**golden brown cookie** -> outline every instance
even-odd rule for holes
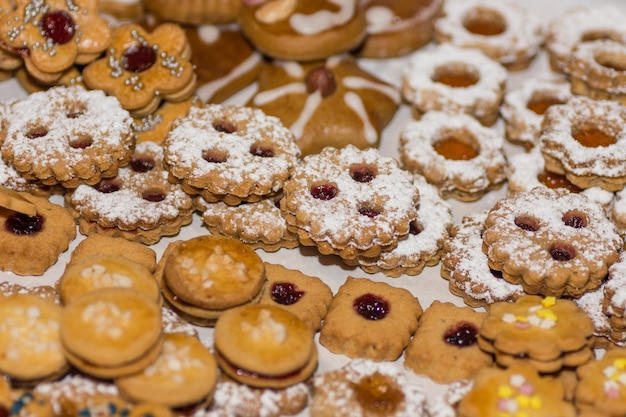
[[[208,24],[219,25],[236,22],[242,7],[242,1],[238,0],[186,0],[179,2],[168,0],[146,0],[144,6],[149,12],[158,18],[165,21],[170,21],[187,24],[193,26]]]
[[[171,102],[162,102],[154,112],[142,117],[134,119],[133,126],[137,143],[148,141],[155,142],[161,146],[170,130],[174,121],[179,118],[184,117],[192,106],[201,106],[202,104],[198,96],[195,95],[188,99],[180,102],[173,103]]]
[[[626,377],[626,348],[615,348],[608,351],[601,359],[593,360],[588,363],[577,368],[577,376],[579,380],[575,393],[575,404],[580,411],[592,411],[607,416],[615,416],[622,415],[626,410],[626,394],[624,381]]]
[[[50,285],[37,285],[33,286],[29,285],[22,285],[17,283],[13,283],[6,281],[0,282],[0,294],[4,296],[10,296],[20,294],[32,294],[42,298],[47,299],[57,304],[61,304],[60,296],[54,287]]]
[[[101,234],[90,234],[77,245],[72,252],[71,256],[70,263],[76,263],[86,258],[96,255],[106,255],[123,256],[146,267],[152,273],[156,268],[156,254],[154,250],[140,243],[121,238],[116,238]]]
[[[320,330],[320,343],[332,352],[346,355],[353,358],[363,358],[381,361],[392,361],[397,359],[405,349],[418,326],[418,320],[423,310],[418,300],[408,290],[392,286],[384,282],[378,282],[365,278],[348,277],[345,283],[338,289]]]
[[[626,319],[625,315],[626,309],[626,300],[624,291],[626,279],[626,252],[621,252],[618,261],[611,265],[608,274],[608,279],[604,285],[600,287],[599,304],[602,312],[608,323],[608,328],[607,332],[610,340],[617,344],[622,345],[626,342]]]

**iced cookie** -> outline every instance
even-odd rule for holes
[[[584,292],[598,288],[607,274],[609,266],[617,261],[623,242],[615,226],[606,216],[603,207],[580,194],[571,193],[564,189],[553,189],[545,187],[538,187],[526,192],[517,192],[501,199],[491,209],[487,217],[483,234],[483,249],[489,259],[489,267],[501,271],[504,279],[515,284],[521,284],[528,294],[580,297]]]
[[[577,374],[579,381],[575,393],[575,404],[582,413],[592,411],[598,415],[611,416],[620,416],[626,411],[626,387],[623,381],[626,376],[626,348],[616,348],[608,350],[602,359],[594,360],[577,368]]]
[[[366,23],[363,6],[356,0],[326,0],[314,2],[291,0],[245,1],[238,20],[244,33],[256,48],[271,57],[286,60],[304,61],[321,59],[356,48],[366,36]]]
[[[420,385],[411,380],[407,372],[393,363],[380,362],[364,359],[356,359],[349,362],[341,368],[319,374],[314,378],[310,411],[311,417],[361,417],[379,415],[390,417],[408,416],[419,417],[427,416],[427,399],[426,394]]]
[[[381,361],[392,361],[397,359],[405,349],[417,327],[422,308],[418,300],[408,290],[395,287],[383,282],[377,282],[364,278],[348,277],[346,281],[338,290],[323,323],[320,333],[320,343],[334,353],[343,354],[353,358],[363,358]]]
[[[164,165],[164,152],[161,146],[153,142],[142,142],[136,146],[128,166],[120,169],[115,177],[104,179],[93,185],[81,185],[65,196],[66,204],[78,222],[81,233],[85,234],[100,233],[113,237],[120,237],[150,245],[156,243],[163,237],[177,234],[183,226],[191,223],[194,207],[192,197],[185,193],[181,186],[168,181],[169,174]]]
[[[235,380],[248,385],[265,388],[284,388],[307,380],[317,367],[317,350],[313,337],[313,333],[307,325],[293,314],[277,306],[257,304],[233,308],[221,315],[215,326],[214,341],[216,359],[222,371]]]
[[[73,250],[71,256],[70,263],[76,263],[86,258],[96,255],[109,255],[125,257],[146,267],[152,273],[156,268],[156,254],[154,250],[140,243],[121,238],[116,238],[101,234],[91,234],[81,241]]]
[[[235,205],[243,201],[255,202],[278,193],[289,176],[290,171],[298,161],[300,151],[294,141],[292,133],[276,118],[265,114],[260,110],[241,106],[212,104],[201,108],[191,108],[187,116],[177,120],[164,143],[164,161],[172,179],[180,182],[184,190],[190,194],[199,194],[208,202],[223,201],[228,204]]]
[[[260,300],[260,304],[268,304],[280,307],[294,314],[308,325],[314,331],[320,330],[322,321],[327,313],[333,298],[331,288],[318,277],[307,275],[297,270],[289,269],[281,265],[266,262],[265,267],[267,282]]]
[[[315,246],[323,254],[336,254],[345,259],[354,259],[358,256],[376,257],[382,252],[391,249],[409,233],[410,223],[416,219],[419,192],[410,173],[401,169],[396,160],[380,155],[376,149],[360,150],[351,145],[341,149],[327,147],[319,154],[308,155],[293,170],[283,189],[284,196],[281,202],[281,209],[291,231],[298,234],[300,242],[307,246]]]
[[[527,362],[543,373],[556,372],[564,367],[581,365],[589,361],[593,356],[591,346],[594,327],[590,318],[571,300],[525,295],[512,302],[500,302],[492,304],[480,328],[478,341],[480,348],[495,355],[496,362],[501,366],[508,367],[519,362]]]
[[[168,0],[147,0],[144,7],[153,15],[162,20],[167,20],[194,26],[205,24],[224,24],[236,22],[242,7],[242,1],[238,0],[186,0],[179,2]]]
[[[196,77],[192,65],[189,61],[191,50],[184,31],[178,24],[165,23],[156,27],[152,32],[148,32],[134,22],[118,26],[113,30],[111,46],[107,50],[105,56],[91,63],[84,68],[82,73],[85,84],[91,89],[100,89],[113,96],[117,97],[122,107],[130,112],[135,117],[141,117],[153,112],[162,100],[176,102],[189,98],[194,93]]]
[[[275,61],[265,66],[260,73],[258,81],[259,89],[251,99],[249,104],[279,118],[292,131],[301,150],[304,155],[318,153],[326,146],[332,146],[338,148],[351,144],[361,149],[378,146],[383,128],[390,122],[398,107],[401,95],[397,89],[360,67],[355,59],[343,55],[330,57],[326,61],[301,64],[295,62]]]
[[[0,139],[2,143],[2,157],[16,168],[27,179],[36,179],[47,185],[60,184],[67,188],[74,188],[83,183],[94,184],[103,178],[115,176],[120,166],[128,165],[134,144],[131,125],[132,121],[127,111],[122,108],[116,98],[107,96],[101,91],[89,90],[77,86],[73,87],[55,87],[45,91],[31,94],[23,99],[15,101],[9,110],[11,116],[3,130]]]
[[[493,363],[493,357],[479,348],[477,341],[479,330],[486,315],[485,313],[475,311],[469,307],[458,307],[451,303],[435,300],[424,312],[419,319],[419,326],[405,352],[404,367],[420,375],[426,375],[434,381],[440,383],[450,383],[457,380],[473,378],[477,372],[483,368],[488,367]]]
[[[408,170],[424,176],[427,181],[437,187],[441,196],[445,198],[455,198],[462,201],[476,201],[488,192],[500,188],[506,179],[506,160],[503,149],[504,138],[497,130],[483,126],[473,118],[465,114],[449,114],[438,111],[429,111],[420,120],[409,122],[401,132],[399,149],[402,166]]]

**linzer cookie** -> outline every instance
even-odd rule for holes
[[[128,166],[120,169],[115,177],[103,179],[93,186],[81,185],[65,196],[66,204],[78,222],[80,231],[84,234],[100,233],[113,237],[121,237],[146,244],[154,244],[163,237],[177,234],[183,226],[191,223],[194,206],[192,197],[185,193],[180,185],[168,181],[169,174],[163,163],[163,147],[153,142],[142,142],[136,146]]]
[[[187,116],[177,120],[164,143],[164,160],[172,180],[179,181],[186,192],[194,195],[199,194],[208,202],[223,201],[228,204],[235,205],[243,201],[255,202],[278,193],[289,176],[290,170],[297,164],[300,151],[294,141],[291,133],[277,118],[263,114],[261,110],[238,106],[213,104],[200,108],[191,108]]]
[[[107,50],[105,56],[87,65],[82,73],[85,84],[91,89],[100,89],[113,96],[117,97],[123,107],[136,117],[141,117],[153,112],[162,100],[177,102],[189,98],[194,92],[196,77],[192,65],[188,60],[191,55],[191,50],[184,31],[180,26],[172,23],[161,24],[149,33],[137,24],[127,23],[114,28],[111,45]]]
[[[557,372],[564,367],[579,366],[589,361],[594,356],[591,347],[594,327],[590,318],[572,300],[526,295],[519,298],[514,303],[504,302],[493,303],[490,308],[487,315],[480,328],[478,341],[480,348],[495,355],[496,362],[503,367],[508,367],[520,362],[529,363],[542,373]]]
[[[345,259],[354,259],[358,256],[374,257],[397,246],[398,241],[408,236],[411,222],[416,219],[419,192],[410,173],[401,169],[394,159],[380,155],[376,149],[359,150],[351,144],[341,149],[327,147],[319,154],[308,155],[293,170],[283,189],[284,196],[281,202],[281,208],[291,231],[298,234],[300,242],[307,246],[316,246],[321,254],[336,254]]]
[[[362,149],[378,146],[383,128],[390,122],[398,107],[401,95],[397,89],[361,68],[355,59],[345,56],[334,56],[325,61],[302,64],[292,62],[276,61],[263,67],[258,81],[259,89],[251,99],[249,104],[279,118],[294,134],[298,145],[304,155],[318,153],[326,146],[340,148],[350,144]]]
[[[257,304],[233,308],[221,315],[215,326],[214,343],[216,359],[222,371],[235,380],[248,385],[265,388],[284,388],[307,380],[313,373],[317,366],[317,349],[310,328],[293,314],[277,306]]]
[[[606,217],[603,207],[580,194],[575,194],[563,189],[552,189],[545,187],[538,187],[526,192],[514,193],[498,201],[490,211],[487,217],[483,234],[483,248],[489,259],[489,267],[501,272],[504,279],[515,284],[521,284],[527,293],[545,295],[579,297],[585,292],[598,288],[607,274],[609,266],[617,261],[624,242],[617,232],[616,226]]]
[[[132,121],[127,111],[123,109],[116,98],[107,96],[101,91],[86,90],[81,87],[56,87],[49,90],[31,94],[25,98],[14,102],[9,110],[11,117],[0,135],[0,142],[3,142],[2,157],[14,166],[27,179],[38,180],[47,185],[60,184],[67,188],[76,188],[80,183],[94,184],[104,177],[111,177],[115,175],[119,167],[128,164],[134,145],[131,125]]]
[[[265,0],[244,2],[239,18],[239,22],[244,33],[257,49],[273,58],[301,61],[320,59],[352,50],[362,43],[366,34],[366,23],[363,6],[356,0],[327,0],[316,2],[306,2],[294,0]]]
[[[615,343],[623,346],[626,341],[626,301],[624,289],[626,286],[626,253],[622,252],[618,261],[609,267],[609,274],[607,282],[601,288],[601,295],[600,300],[601,310],[608,322],[609,326],[608,332],[609,334],[609,339]]]
[[[383,282],[377,282],[364,278],[348,277],[346,281],[337,291],[320,331],[320,343],[332,352],[346,355],[353,358],[363,358],[381,361],[392,361],[397,359],[405,349],[418,326],[418,320],[423,311],[418,299],[405,289],[395,287]]]

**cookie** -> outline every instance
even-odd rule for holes
[[[65,208],[55,204],[42,197],[37,197],[27,193],[20,193],[23,198],[34,204],[36,211],[36,216],[28,216],[0,207],[0,223],[6,225],[0,231],[0,251],[3,255],[0,259],[0,270],[9,271],[19,275],[42,275],[51,266],[57,262],[59,256],[68,249],[70,243],[76,236],[76,226],[72,217]]]
[[[149,141],[161,145],[165,139],[171,128],[174,121],[179,118],[184,117],[192,106],[201,106],[201,100],[195,95],[188,99],[180,102],[173,103],[169,102],[162,102],[154,112],[143,117],[135,118],[132,126],[134,131],[137,143]]]
[[[332,301],[333,295],[330,287],[318,277],[307,275],[297,270],[287,268],[281,265],[265,262],[265,269],[267,282],[259,303],[278,306],[294,314],[308,325],[314,331],[318,331]]]
[[[608,334],[610,340],[619,345],[626,345],[626,320],[624,314],[626,307],[623,288],[626,277],[626,254],[622,251],[618,261],[609,267],[608,278],[605,284],[601,287],[600,302],[601,311],[604,315],[609,325]]]
[[[608,351],[601,359],[593,360],[588,363],[577,368],[577,376],[579,380],[575,393],[575,405],[581,412],[592,411],[601,415],[612,416],[621,415],[626,409],[626,398],[624,394],[624,380],[626,357],[626,348],[615,348]]]
[[[360,150],[352,145],[339,149],[327,147],[321,153],[305,156],[302,163],[292,170],[290,179],[284,185],[281,207],[290,231],[297,233],[301,244],[316,247],[321,254],[335,254],[345,259],[354,259],[358,256],[376,257],[382,252],[392,249],[409,233],[410,223],[416,219],[419,192],[410,173],[400,168],[396,160],[383,156],[375,149]]]
[[[265,1],[244,2],[239,17],[239,23],[245,35],[257,49],[270,57],[285,60],[306,61],[325,58],[354,49],[364,40],[366,33],[366,23],[363,6],[357,0],[335,0],[311,3],[291,0],[271,0]]]
[[[319,153],[326,145],[338,148],[351,144],[361,149],[372,147],[378,147],[382,131],[391,120],[399,106],[400,94],[396,88],[360,67],[355,59],[345,55],[331,57],[322,62],[318,61],[306,63],[275,61],[264,66],[259,76],[258,83],[259,88],[249,101],[249,105],[259,108],[268,114],[278,117],[294,134],[297,143],[304,155]]]
[[[570,300],[532,295],[525,295],[512,302],[500,302],[492,304],[480,328],[478,342],[481,349],[493,354],[498,365],[508,367],[519,362],[527,362],[543,373],[555,372],[567,366],[579,366],[589,361],[593,356],[591,346],[594,327],[590,318]]]
[[[12,283],[7,281],[0,282],[0,294],[4,296],[10,296],[18,294],[32,294],[42,298],[47,299],[57,304],[61,304],[60,296],[54,287],[50,285],[37,285],[33,286],[27,285],[27,286],[16,283]]]
[[[352,358],[362,358],[380,361],[392,361],[397,359],[405,349],[418,326],[418,320],[423,310],[418,300],[408,290],[392,286],[384,282],[378,282],[365,278],[348,277],[335,295],[321,328],[319,342],[333,353],[342,354]]]
[[[182,101],[190,97],[194,93],[196,79],[192,64],[188,60],[191,55],[191,50],[184,31],[179,25],[172,23],[161,24],[149,33],[137,24],[127,23],[113,29],[111,46],[106,50],[105,56],[87,65],[82,72],[84,82],[91,89],[99,89],[118,99],[122,107],[127,110],[135,117],[142,117],[153,112],[163,100],[175,102]]]
[[[220,316],[215,326],[214,341],[215,354],[220,369],[233,379],[248,385],[265,388],[284,388],[307,380],[313,373],[317,366],[317,349],[310,328],[293,314],[277,306],[257,304],[237,307],[229,310]]]
[[[123,256],[146,267],[150,272],[154,272],[156,268],[156,254],[154,250],[140,243],[121,238],[116,238],[101,234],[90,234],[83,239],[74,249],[71,254],[70,263],[76,263],[95,255],[106,255]]]
[[[228,204],[235,205],[243,201],[255,202],[278,193],[289,176],[290,171],[298,161],[300,153],[291,133],[277,118],[265,114],[260,110],[241,106],[212,104],[201,108],[191,108],[187,116],[177,120],[164,142],[164,161],[172,180],[179,181],[186,192],[193,195],[199,194],[208,202],[223,201]]]
[[[122,108],[116,98],[106,96],[102,91],[88,90],[78,86],[72,87],[55,87],[45,91],[33,93],[11,105],[10,112],[11,116],[1,134],[2,150],[2,157],[14,166],[27,179],[38,180],[46,185],[59,184],[67,188],[74,188],[81,184],[95,184],[102,178],[115,176],[120,166],[128,165],[134,144],[131,126],[132,120],[127,111]]]
[[[166,20],[194,26],[206,24],[221,25],[236,22],[242,7],[242,2],[238,0],[186,0],[182,2],[176,2],[168,0],[146,0],[144,6],[149,12],[161,20]]]
[[[433,48],[415,53],[401,72],[402,83],[401,92],[405,100],[411,105],[416,116],[420,116],[429,111],[436,110],[452,113],[465,113],[477,118],[484,126],[493,126],[497,120],[499,108],[503,98],[508,72],[501,65],[478,50],[458,47],[445,42]]]
[[[605,288],[607,284],[602,284],[597,290],[585,293],[579,298],[573,300],[577,306],[587,314],[592,321],[594,326],[593,341],[593,347],[599,349],[607,348],[612,344],[621,344],[618,340],[618,338],[614,339],[611,330],[610,316],[604,312]]]

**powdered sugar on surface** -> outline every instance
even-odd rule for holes
[[[606,284],[604,284],[594,291],[588,292],[584,294],[579,298],[573,300],[577,306],[581,308],[591,319],[595,327],[594,335],[602,337],[606,336],[610,334],[610,322],[608,316],[603,311],[603,301],[605,297],[605,289]]]
[[[94,397],[98,395],[105,395],[114,397],[119,395],[117,388],[114,384],[94,379],[81,375],[74,375],[70,374],[57,381],[38,384],[35,388],[35,392],[43,395],[48,398],[56,415],[62,415],[68,398],[76,401],[79,398],[85,398]]]

